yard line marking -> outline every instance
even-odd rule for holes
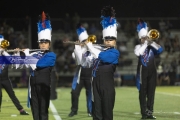
[[[11,117],[17,117],[17,115],[16,114],[12,114]]]
[[[168,114],[180,114],[180,112],[154,112],[152,113],[161,114],[161,113]],[[135,112],[134,114],[141,114],[139,112]]]
[[[62,120],[55,107],[52,102],[51,100],[50,103],[50,107],[52,112],[55,119],[56,120]]]
[[[179,94],[175,94],[162,92],[155,92],[157,93],[167,95],[176,96],[180,97],[180,95]]]
[[[174,112],[174,114],[180,114],[180,112]]]

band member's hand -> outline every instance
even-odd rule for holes
[[[29,48],[25,48],[27,49],[22,49],[22,51],[26,54],[24,55],[29,55]]]
[[[79,39],[78,41],[77,39],[76,43],[80,43]]]
[[[15,51],[14,52],[15,54],[20,52],[20,50],[21,49],[17,48],[13,50]]]
[[[19,48],[17,48],[13,50],[17,51],[21,51],[20,50]]]
[[[4,49],[0,47],[0,56],[4,51]]]
[[[86,44],[90,42],[87,40],[83,43]]]
[[[0,52],[4,51],[4,49],[0,47]]]
[[[26,49],[28,49],[30,48],[26,48],[22,49],[23,53]]]
[[[144,44],[147,44],[148,46],[148,40],[146,40],[145,39]]]
[[[154,42],[152,40],[148,40],[148,45],[152,44]]]
[[[149,39],[146,39],[145,42],[145,44],[149,45],[153,43],[153,41]]]

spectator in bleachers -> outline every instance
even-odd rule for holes
[[[158,44],[160,44],[163,48],[164,49],[165,49],[164,45],[166,38],[167,37],[162,36],[164,37],[162,37],[157,40]]]
[[[73,32],[76,28],[76,26],[80,21],[80,17],[78,13],[76,12],[75,12],[73,17],[72,20],[73,28]]]
[[[171,62],[171,66],[173,71],[176,71],[177,66],[177,62],[175,57],[174,57]]]
[[[180,53],[177,59],[178,60],[177,71],[176,70],[178,78],[180,81]]]
[[[127,55],[127,47],[126,46],[122,41],[119,46],[120,53],[123,55]]]
[[[124,31],[127,37],[130,37],[131,25],[131,24],[130,20],[127,20],[124,27]]]
[[[73,73],[76,67],[76,63],[74,59],[72,57],[72,52],[74,49],[73,50],[69,50],[67,53],[66,57],[65,58],[67,64],[66,64],[68,68],[68,71],[72,73]],[[73,48],[74,48],[74,47],[73,46]]]
[[[163,34],[166,30],[167,27],[166,24],[162,18],[159,22],[159,29],[161,34]]]
[[[89,28],[89,34],[96,34],[97,30],[97,29],[94,23],[92,23]]]
[[[65,60],[65,56],[63,54],[59,54],[57,55],[56,64],[56,68],[57,72],[63,72]]]
[[[157,83],[158,85],[162,85],[162,82],[168,82],[165,84],[170,85],[170,79],[169,74],[167,70],[163,70],[163,72],[162,72],[158,75],[158,79]]]
[[[169,21],[171,20],[167,20],[166,23],[166,30],[171,30],[173,28],[173,24]]]
[[[119,71],[115,71],[114,76],[115,85],[118,87],[120,87],[122,82],[121,76]]]
[[[64,29],[65,34],[66,33],[70,33],[71,31],[71,16],[70,18],[69,13],[66,13],[64,19],[63,18],[63,23],[64,27],[63,25]]]
[[[171,52],[179,51],[180,50],[180,46],[179,39],[178,35],[175,35],[174,39],[172,41],[172,47],[173,51]]]
[[[169,39],[167,38],[166,38],[164,43],[165,51],[167,51],[169,53],[171,50],[171,43]]]
[[[176,71],[172,70],[174,69],[172,67],[169,71],[170,84],[170,85],[174,85],[176,80]]]
[[[89,24],[87,22],[83,22],[85,23],[82,23],[82,25],[85,29],[89,30]]]
[[[117,22],[118,26],[117,27],[117,32],[120,32],[121,30],[121,24],[118,20]]]

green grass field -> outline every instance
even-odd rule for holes
[[[180,120],[180,88],[179,86],[176,86],[172,87],[157,87],[156,92],[154,110],[154,114],[157,118],[159,120]],[[116,100],[114,110],[114,120],[140,120],[141,116],[139,111],[140,111],[139,107],[138,94],[136,87],[118,87],[120,88],[116,88]],[[79,108],[78,115],[77,115],[73,117],[68,117],[69,111],[70,113],[71,101],[71,93],[70,95],[71,89],[69,88],[58,88],[57,90],[58,94],[58,98],[57,100],[53,100],[52,102],[55,107],[57,111],[58,112],[52,112],[50,106],[49,111],[49,120],[57,120],[53,117],[55,116],[59,116],[63,120],[92,120],[92,118],[87,116],[86,107],[86,101],[84,88],[81,92],[81,94],[79,100]],[[27,89],[14,89],[16,94],[26,111],[30,113],[30,115],[28,116],[23,116],[19,115],[19,112],[15,107],[9,97],[3,89],[3,98],[1,110],[0,115],[0,120],[33,120],[32,118],[31,109],[26,107]]]

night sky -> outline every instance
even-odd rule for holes
[[[0,5],[1,3],[0,10],[0,17],[2,18],[6,17],[10,18],[17,17],[26,17],[24,16],[28,15],[32,17],[37,17],[43,11],[48,12],[52,19],[53,18],[60,18],[64,17],[65,13],[69,13],[71,17],[76,11],[82,17],[100,17],[100,11],[104,5],[109,5],[113,6],[116,11],[116,17],[120,18],[123,17],[180,17],[180,3],[175,0],[1,0]]]
[[[33,48],[37,47],[36,43],[37,39],[37,29],[36,25],[38,16],[39,15],[44,11],[44,12],[49,14],[51,18],[64,18],[66,13],[69,13],[71,18],[73,16],[75,12],[77,12],[81,18],[100,18],[101,12],[101,8],[102,10],[103,6],[110,5],[115,9],[116,14],[116,18],[140,17],[149,17],[153,18],[160,17],[175,17],[180,18],[180,3],[175,0],[0,0],[0,19],[9,18],[25,18],[26,16],[30,16],[32,21],[32,33],[32,39],[34,44]]]

